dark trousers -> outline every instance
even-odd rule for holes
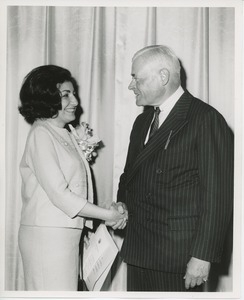
[[[185,285],[184,274],[170,273],[165,273],[158,271],[147,269],[142,268],[134,266],[127,264],[127,291],[169,291],[202,292],[203,290],[202,286],[198,286],[194,288],[191,288],[188,290],[185,289]]]

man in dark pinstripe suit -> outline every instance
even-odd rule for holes
[[[128,208],[129,215],[124,242],[120,254],[128,266],[128,276],[127,287],[129,291],[197,291],[201,290],[202,285],[208,278],[211,263],[220,262],[225,234],[231,218],[233,203],[233,135],[221,114],[209,105],[194,97],[187,91],[182,90],[180,79],[180,64],[174,53],[168,48],[164,46],[151,46],[138,51],[134,56],[132,62],[132,80],[129,86],[136,96],[136,105],[141,106],[149,106],[136,118],[130,137],[130,141],[125,168],[120,180],[118,194],[118,201]],[[155,118],[158,129],[151,138],[150,129]],[[160,108],[159,118],[154,111],[156,106]]]

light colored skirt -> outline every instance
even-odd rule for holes
[[[21,225],[19,231],[19,246],[22,258],[24,271],[25,285],[26,290],[33,291],[77,291],[78,285],[79,263],[79,244],[82,231],[83,230],[68,228],[38,227]]]

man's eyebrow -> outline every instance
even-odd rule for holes
[[[131,74],[132,77],[135,77],[135,74]]]

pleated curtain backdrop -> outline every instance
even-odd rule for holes
[[[234,32],[234,8],[180,7],[107,7],[9,6],[7,16],[7,55],[7,69],[6,154],[6,222],[5,289],[11,291],[24,290],[23,273],[17,240],[21,208],[21,183],[19,171],[19,165],[29,127],[18,113],[19,92],[23,78],[31,69],[44,64],[55,64],[68,68],[79,83],[81,103],[84,111],[82,120],[88,122],[101,139],[104,145],[93,167],[98,204],[108,208],[112,201],[116,201],[116,194],[119,177],[122,172],[126,156],[130,131],[135,117],[141,112],[141,108],[136,107],[133,93],[128,90],[130,79],[131,58],[136,51],[145,46],[153,44],[163,44],[172,48],[180,59],[185,73],[184,82],[189,92],[215,107],[223,114],[230,126],[234,131]],[[126,291],[126,265],[121,263],[111,283],[106,288],[111,291]],[[232,287],[231,267],[226,275],[221,279],[217,287],[217,291],[231,291]],[[122,239],[114,236],[120,246]]]

